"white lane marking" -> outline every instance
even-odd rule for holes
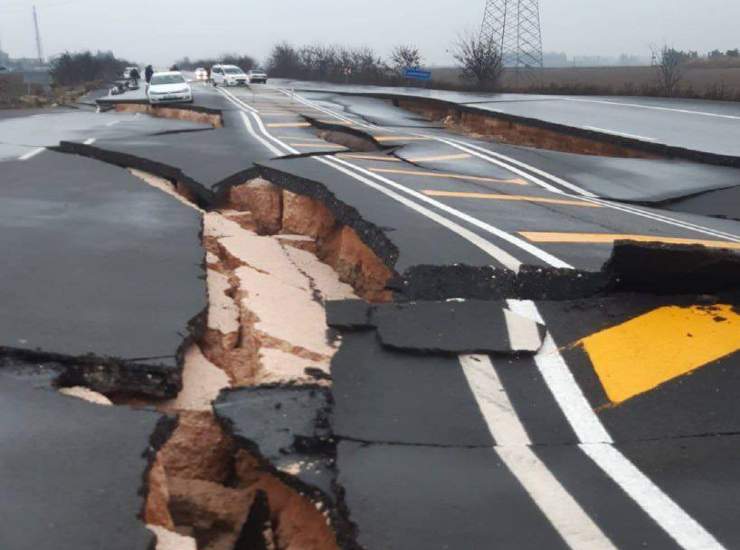
[[[562,190],[531,174],[535,174],[545,177],[550,175],[535,168],[500,154],[475,145],[453,139],[448,139],[435,137],[436,140],[447,145],[459,150],[464,151],[485,161],[503,168],[523,177],[541,187],[551,192],[561,195],[567,194]],[[596,197],[596,195],[573,184],[553,176],[547,178],[585,197]],[[526,168],[528,172],[523,171],[512,165],[521,165],[522,168]]]
[[[693,550],[722,550],[723,545],[667,495],[618,450],[611,445],[600,444],[590,445],[584,444],[579,447],[620,486],[659,525],[683,548]]]
[[[608,208],[692,231],[716,237],[729,239],[740,243],[740,238],[736,235],[680,220],[656,213],[648,212],[636,207],[623,204],[617,204],[599,198],[594,194],[583,189],[578,186],[559,177],[507,156],[470,143],[453,139],[447,139],[425,134],[417,134],[426,136],[499,166],[528,179],[539,186],[554,193],[570,196],[568,194],[531,174],[536,174],[581,195],[588,202],[592,202]],[[341,119],[345,117],[329,111],[324,112]],[[310,101],[295,97],[310,106]],[[517,166],[526,169],[529,173],[518,170]],[[476,155],[470,148],[483,154]],[[492,157],[496,157],[503,162],[498,162]],[[368,127],[366,124],[358,123],[358,125]],[[392,128],[387,131],[393,132]]]
[[[574,268],[571,265],[535,246],[494,226],[462,212],[430,197],[399,184],[385,177],[340,159],[330,158],[331,162],[339,163],[348,166],[361,173],[380,181],[405,193],[421,201],[432,205],[439,209],[483,230],[521,249],[538,258],[550,266],[558,268]]]
[[[614,130],[605,129],[593,126],[582,126],[584,129],[613,135],[625,137],[632,138],[639,140],[647,141],[651,142],[655,142],[658,140],[655,138],[647,137]]]
[[[107,127],[113,126],[120,123],[120,121],[119,120],[115,120],[106,124]]]
[[[283,152],[275,147],[271,144],[258,135],[257,135],[252,126],[248,116],[243,110],[240,114],[242,118],[244,124],[249,133],[269,150],[277,156],[282,156]]]
[[[563,186],[567,186],[582,195],[581,200],[626,213],[645,218],[708,235],[723,238],[728,238],[734,241],[740,240],[738,236],[684,221],[675,219],[664,215],[646,211],[634,206],[623,204],[618,204],[602,199],[591,193],[582,190],[578,192],[578,187],[554,175],[512,158],[469,143],[437,138],[439,140],[445,142],[454,147],[453,142],[462,145],[457,149],[462,150],[472,149],[482,151],[503,160],[498,162],[483,155],[478,157],[519,174],[539,186],[556,193],[574,198],[579,198],[569,194],[565,193],[540,179],[518,170],[506,163],[511,163],[526,169]]]
[[[543,341],[540,334],[537,322],[524,316],[519,315],[505,308],[503,311],[505,318],[510,345],[510,349],[514,351],[525,351],[536,352],[542,345]]]
[[[678,506],[674,505],[672,512],[675,516],[670,516],[675,520],[669,525],[663,522],[664,515],[662,510],[654,510],[655,506],[661,505],[645,497],[646,492],[645,485],[653,483],[640,473],[640,490],[630,494],[634,500],[676,540],[685,540],[693,544],[683,544],[684,547],[693,550],[703,548],[722,548],[716,540]],[[593,439],[599,439],[599,433],[602,433],[601,439],[608,442],[612,442],[610,437],[591,408],[580,389],[577,385],[555,345],[550,337],[548,351],[559,357],[563,367],[568,371],[568,376],[563,376],[562,372],[558,373],[561,380],[559,385],[574,396],[580,396],[586,407],[587,415],[593,416],[593,421],[586,420],[579,422],[580,430],[576,430],[574,425],[574,431],[580,431],[589,436],[597,436]],[[511,310],[543,323],[542,318],[533,302],[510,300],[508,305]],[[407,199],[387,189],[348,170],[335,166],[335,168],[395,199],[403,202]],[[574,415],[582,412],[582,405],[562,410],[573,427]],[[560,395],[558,385],[552,386],[548,383],[549,388],[562,409],[564,396]],[[619,484],[616,472],[610,472],[608,465],[596,462],[612,479]],[[687,540],[684,532],[678,533],[668,531],[674,524],[678,530],[683,525],[689,525]],[[701,539],[689,539],[695,530],[693,526],[698,527],[698,534],[702,535]],[[543,370],[547,368],[547,362],[543,362],[537,365],[546,381]],[[425,208],[411,201],[407,201],[413,209]],[[712,543],[704,546],[694,545],[693,542],[701,543],[707,541]],[[316,158],[320,162],[331,164],[325,159]],[[537,355],[542,356],[545,350],[544,346]],[[661,493],[659,488],[655,487],[655,491]],[[428,212],[439,218],[434,212]],[[441,219],[450,223],[445,217]],[[669,498],[664,495],[667,500],[671,502]],[[619,453],[616,449],[612,450]]]
[[[508,396],[489,357],[485,355],[459,355],[459,361],[469,385],[496,445],[505,446],[525,446],[530,445],[531,441]]]
[[[490,432],[496,443],[494,450],[566,543],[573,549],[614,549],[613,544],[576,501],[560,483],[530,447],[531,441],[506,392],[489,357],[485,355],[460,355],[459,361]]]
[[[548,334],[542,347],[535,357],[535,364],[563,413],[576,434],[585,453],[619,486],[671,537],[681,546],[689,550],[722,549],[720,543],[613,446],[613,441],[589,403],[565,362],[552,337]],[[507,300],[508,307],[516,313],[544,323],[536,305],[530,300]]]
[[[45,150],[45,147],[39,147],[41,148],[36,148],[18,157],[18,160],[25,161],[31,159]]]
[[[380,192],[445,227],[477,247],[510,270],[518,272],[522,263],[505,251],[499,248],[487,240],[450,220],[385,187],[343,167],[335,165],[323,158],[315,157],[316,160],[331,167]]]
[[[477,234],[417,203],[412,201],[357,173],[359,169],[353,165],[337,159],[313,157],[313,159],[333,168],[390,197],[452,231],[478,248],[507,268],[515,272],[519,271],[522,263],[507,252]],[[299,152],[272,135],[261,123],[260,117],[255,113],[251,113],[257,122],[263,134],[289,152],[297,153]],[[408,191],[405,187],[387,180],[394,186],[404,191]],[[262,143],[272,150],[276,150],[273,146],[260,139]],[[367,176],[376,177],[373,173],[365,171]],[[246,128],[251,129],[251,125],[245,122]],[[242,112],[242,116],[247,120],[247,115]],[[335,162],[346,166],[338,166]],[[236,104],[241,103],[237,98]],[[419,194],[423,199],[427,197]]]
[[[82,142],[86,145],[90,145],[93,144],[96,140],[96,138],[89,138]]]
[[[726,119],[735,120],[740,120],[740,116],[730,115],[724,115],[716,113],[712,113],[701,111],[693,111],[693,110],[664,107],[644,105],[612,101],[562,97],[560,98],[556,98],[564,101],[581,102],[602,104],[625,107],[645,109],[672,112],[694,115]]]

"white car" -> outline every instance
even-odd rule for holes
[[[248,77],[243,70],[236,66],[232,65],[214,65],[211,70],[211,76],[214,86],[232,86],[247,85],[248,81]]]
[[[194,74],[195,80],[200,81],[206,81],[208,78],[208,73],[206,69],[201,67],[195,69]]]
[[[171,72],[162,72],[153,74],[147,90],[147,94],[150,104],[154,104],[180,102],[191,103],[193,99],[191,88],[184,77],[180,72],[173,71]]]
[[[253,69],[248,72],[248,81],[251,85],[251,83],[261,83],[266,84],[268,79],[267,73],[261,69]]]

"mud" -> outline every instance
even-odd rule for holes
[[[141,113],[156,117],[187,121],[196,123],[207,124],[215,128],[223,128],[223,120],[220,112],[213,112],[200,108],[177,106],[154,106],[147,103],[116,103],[114,109],[118,112],[137,113]]]
[[[392,102],[397,106],[422,116],[431,121],[441,121],[445,128],[478,139],[489,139],[504,143],[562,152],[611,157],[652,159],[660,157],[656,154],[647,152],[642,149],[610,142],[602,139],[595,133],[591,136],[582,136],[543,127],[542,125],[530,124],[516,120],[512,117],[465,110],[452,106],[418,100],[397,99]]]

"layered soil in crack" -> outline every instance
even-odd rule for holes
[[[368,251],[340,244],[342,239],[353,239],[314,201],[303,201],[297,196],[286,197],[265,181],[250,182],[232,192],[236,199],[220,210],[202,213],[209,302],[205,334],[185,354],[182,392],[174,399],[156,404],[159,409],[177,416],[178,426],[159,452],[147,476],[148,494],[144,519],[158,538],[158,550],[275,548],[280,549],[332,549],[338,547],[330,513],[323,504],[289,483],[290,471],[279,472],[214,416],[212,404],[221,392],[233,388],[276,384],[292,386],[329,384],[329,364],[338,347],[338,338],[326,324],[324,304],[327,300],[357,299],[359,293],[316,255],[323,248],[333,264],[339,266]],[[345,270],[344,278],[375,297],[383,297],[384,280],[363,275]],[[148,174],[134,171],[141,179],[189,205],[189,201],[177,185]],[[370,266],[379,261],[374,256],[365,258]],[[84,389],[66,390],[83,393]]]
[[[168,106],[154,106],[147,103],[116,103],[114,108],[117,112],[142,113],[156,117],[187,121],[197,123],[208,124],[215,128],[223,128],[223,120],[221,115],[217,113],[198,110],[192,108]]]
[[[588,137],[569,134],[568,133],[491,114],[469,111],[438,103],[407,99],[393,99],[393,105],[423,116],[426,120],[442,122],[446,129],[478,139],[489,139],[504,143],[561,152],[608,157],[654,159],[662,157],[637,148]]]

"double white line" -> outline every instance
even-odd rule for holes
[[[718,550],[724,548],[718,541],[657,486],[614,446],[611,438],[575,380],[551,336],[547,335],[543,347],[535,357],[535,362],[545,382],[578,438],[582,450],[612,480],[681,547],[692,550]],[[460,356],[460,362],[486,422],[497,444],[496,451],[561,536],[572,548],[587,550],[594,548],[609,550],[615,548],[610,540],[554,476],[530,448],[531,442],[488,356]],[[503,231],[383,177],[339,159],[328,157],[312,157],[426,216],[471,242],[510,269],[517,271],[523,262],[452,221],[396,192],[401,191],[486,231],[538,257],[550,265],[560,267],[572,267],[557,258]],[[271,135],[264,126],[256,110],[225,90],[220,90],[228,100],[241,109],[245,126],[250,134],[276,155],[299,152]],[[507,304],[513,312],[541,323],[543,320],[534,302],[510,300]],[[477,147],[429,136],[443,142],[447,141],[473,154]],[[316,106],[311,106],[346,122],[347,118]],[[540,180],[542,184],[563,195],[560,189]],[[522,172],[530,181],[537,176]],[[299,101],[307,103],[303,98],[294,97]],[[583,200],[597,200],[585,196]]]

